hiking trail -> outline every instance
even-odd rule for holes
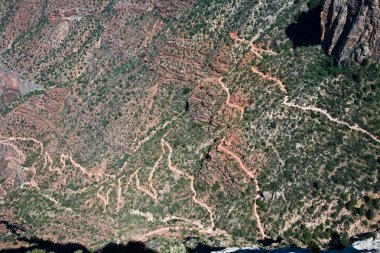
[[[168,165],[169,169],[173,171],[176,175],[177,174],[184,176],[189,180],[190,180],[190,189],[193,194],[192,195],[192,200],[197,204],[205,209],[206,209],[210,216],[210,224],[211,224],[208,230],[213,231],[215,226],[214,217],[214,215],[210,207],[206,204],[197,199],[197,193],[194,187],[194,180],[195,180],[193,176],[181,171],[176,167],[172,164],[172,160],[171,159],[173,152],[171,145],[163,139],[161,139],[161,145],[165,145],[169,150],[168,159]]]
[[[256,193],[254,204],[252,208],[253,210],[253,214],[256,220],[258,228],[262,238],[265,238],[265,234],[263,226],[259,215],[257,211],[257,200],[259,197],[260,187],[257,179],[253,172],[250,171],[250,170],[241,159],[241,158],[231,151],[225,147],[223,147],[223,144],[225,140],[225,136],[218,146],[218,149],[232,157],[236,160],[241,168],[248,176],[253,182],[255,187]]]
[[[348,123],[333,117],[325,110],[318,108],[310,106],[303,106],[297,105],[291,102],[288,102],[288,96],[286,96],[283,102],[284,105],[290,107],[297,108],[303,111],[311,111],[319,113],[330,119],[328,120],[337,124],[346,126],[350,129],[354,131],[362,133],[368,136],[375,141],[375,142],[380,143],[380,138],[372,134],[366,130],[362,128],[357,124],[351,125]]]

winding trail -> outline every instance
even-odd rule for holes
[[[184,112],[182,112],[175,117],[174,117],[170,120],[166,121],[163,125],[159,126],[158,128],[153,131],[147,136],[142,140],[138,142],[137,146],[134,148],[133,152],[137,152],[142,145],[146,143],[146,142],[150,140],[160,131],[164,129],[170,124],[178,119]]]
[[[243,118],[244,112],[244,108],[238,105],[231,102],[230,101],[231,96],[230,95],[229,89],[225,84],[223,81],[223,77],[220,77],[218,81],[219,82],[223,89],[227,94],[226,104],[230,107],[239,110],[240,114],[240,120],[244,119]]]
[[[16,159],[21,163],[26,160],[26,157],[24,153],[15,145],[6,141],[2,140],[0,140],[0,145],[12,147],[11,148],[16,151],[18,158],[13,157]]]
[[[297,105],[291,102],[288,102],[288,97],[286,96],[284,100],[283,104],[289,107],[292,107],[297,108],[303,111],[311,111],[319,113],[323,115],[328,118],[331,122],[333,122],[337,124],[346,126],[350,129],[354,131],[362,133],[368,136],[375,141],[375,142],[380,143],[380,138],[372,134],[366,130],[357,125],[358,124],[351,125],[348,123],[332,117],[328,112],[322,109],[314,107],[308,106],[303,106]]]
[[[87,169],[82,166],[74,160],[73,159],[70,155],[68,158],[72,164],[72,165],[78,169],[84,174],[89,177],[92,177],[90,176],[95,175],[93,174],[88,172]]]
[[[193,176],[181,171],[176,167],[172,164],[172,160],[171,159],[173,152],[171,145],[163,139],[161,139],[161,145],[165,145],[169,150],[168,159],[168,165],[169,169],[173,171],[176,175],[177,174],[184,176],[188,179],[190,180],[190,189],[193,194],[192,196],[192,200],[197,204],[205,209],[209,213],[210,217],[210,224],[211,224],[208,230],[210,232],[211,232],[215,229],[214,215],[211,209],[208,205],[197,199],[197,193],[194,187],[194,178]]]
[[[250,45],[250,50],[254,55],[260,59],[263,59],[262,53],[265,54],[273,55],[277,55],[277,53],[270,49],[264,49],[260,47],[253,43],[254,39],[250,40],[252,41],[247,41],[247,40],[238,36],[237,32],[231,32],[230,34],[230,38],[239,43]]]
[[[263,59],[263,55],[262,57],[261,53],[272,55],[277,55],[277,53],[269,49],[263,49],[254,44],[250,42],[249,41],[251,48],[251,52],[257,56],[258,58]]]
[[[287,90],[285,84],[279,79],[275,77],[270,76],[267,74],[265,74],[257,69],[254,65],[251,69],[253,73],[254,73],[265,79],[272,81],[273,81],[278,85],[280,89],[283,93],[287,94]]]
[[[356,124],[352,125],[348,123],[332,117],[327,111],[319,108],[308,106],[300,106],[290,102],[288,102],[288,96],[286,96],[283,102],[284,106],[292,107],[300,109],[304,111],[313,111],[321,114],[328,118],[332,122],[337,124],[346,126],[350,129],[354,131],[362,133],[368,136],[376,142],[380,144],[380,138],[372,134],[368,131],[362,128]],[[251,48],[251,52],[256,56],[261,59],[263,58],[261,53],[264,53],[272,55],[276,55],[277,53],[269,49],[263,49],[253,44],[253,39],[252,41],[248,41],[244,39],[240,38],[236,32],[231,32],[230,36],[234,41],[246,44],[250,44]],[[260,71],[254,65],[251,69],[253,73],[254,73],[265,79],[275,82],[283,93],[287,94],[287,89],[285,84],[279,78],[273,77]]]
[[[150,188],[155,199],[157,200],[158,196],[157,191],[154,187],[153,184],[153,180],[154,174],[156,170],[157,169],[159,164],[163,158],[165,153],[165,149],[161,144],[162,153],[158,160],[155,163],[149,174],[148,180],[149,184],[149,188]]]
[[[146,241],[151,237],[160,235],[165,237],[169,237],[167,236],[173,233],[170,231],[177,231],[177,232],[182,229],[184,229],[184,227],[178,226],[175,227],[165,227],[161,228],[151,231],[139,236],[135,237],[133,240],[145,242]]]
[[[78,169],[89,178],[91,179],[93,176],[96,177],[101,178],[104,176],[115,179],[117,177],[114,175],[107,174],[102,172],[104,171],[101,170],[97,172],[90,172],[84,167],[78,163],[70,156],[67,156],[67,155],[63,157],[67,157],[70,161],[74,167]]]
[[[224,137],[218,146],[218,149],[232,157],[238,162],[241,168],[248,176],[253,182],[255,187],[256,193],[254,204],[252,208],[253,212],[253,216],[255,217],[260,234],[263,239],[265,238],[265,234],[263,226],[259,215],[257,211],[257,200],[259,197],[260,187],[257,179],[253,172],[250,171],[250,170],[241,159],[241,158],[231,151],[222,145],[225,140],[225,138]]]
[[[43,143],[34,138],[30,138],[16,137],[11,137],[6,139],[9,141],[15,141],[19,140],[24,141],[31,141],[37,143],[40,147],[40,155],[42,156],[44,148],[44,147]]]
[[[121,178],[124,176],[122,176],[118,178],[118,184],[117,195],[116,212],[117,214],[120,211],[121,207],[123,204],[122,190],[121,183]]]
[[[368,131],[362,128],[356,124],[352,125],[348,123],[332,117],[328,112],[322,109],[314,107],[308,106],[300,106],[290,102],[289,103],[287,95],[284,100],[283,104],[289,107],[292,107],[300,109],[304,111],[313,111],[322,114],[330,120],[330,121],[340,125],[343,125],[354,131],[362,133],[368,136],[376,142],[380,144],[380,138],[372,134]],[[258,58],[263,59],[261,53],[264,53],[272,55],[276,55],[277,53],[269,49],[264,49],[257,47],[251,40],[250,42],[238,37],[237,32],[233,33],[230,33],[230,37],[236,42],[240,42],[246,44],[250,44],[251,48],[251,52],[255,54]],[[275,82],[283,93],[287,94],[287,89],[285,84],[279,78],[273,77],[260,71],[254,65],[251,69],[253,73],[254,73],[265,79]]]
[[[147,189],[144,187],[140,185],[140,181],[137,172],[135,175],[136,184],[136,188],[149,196],[154,199],[155,202],[158,203],[158,200],[156,196]]]
[[[103,189],[105,187],[101,186],[97,192],[96,195],[103,203],[103,213],[105,213],[108,205],[109,205],[109,195],[112,189],[111,188],[109,189],[108,190],[105,194],[105,196],[104,196],[101,194],[100,193]]]
[[[62,164],[63,162],[62,170],[59,168],[53,168],[53,162],[51,157],[48,151],[45,151],[45,155],[44,160],[45,158],[45,164],[43,168],[43,170],[45,169],[48,163],[50,164],[48,168],[49,171],[52,172],[57,172],[60,176],[62,173],[63,168],[64,170],[65,165],[65,161],[63,161],[63,154],[61,154],[60,160]]]
[[[62,166],[60,169],[57,169],[60,171],[60,175],[62,173],[66,166],[66,160],[68,159],[68,155],[67,157],[66,155],[62,153],[60,157],[60,161]]]
[[[134,178],[136,185],[136,189],[146,194],[154,199],[157,204],[158,202],[158,200],[156,196],[148,190],[140,185],[140,181],[138,175],[139,172],[141,168],[139,168],[130,175],[126,185],[125,190],[126,192],[129,188],[129,187],[133,180]],[[118,203],[121,203],[121,181],[120,183],[121,178],[120,176],[119,180],[118,199]]]

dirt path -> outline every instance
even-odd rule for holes
[[[157,191],[154,187],[153,184],[153,177],[155,172],[158,167],[159,164],[163,158],[165,153],[165,149],[161,144],[162,153],[158,160],[155,163],[149,174],[148,183],[149,181],[149,187],[152,192],[153,195],[156,200],[157,200],[158,196]]]
[[[253,66],[251,69],[253,73],[254,73],[265,79],[272,81],[273,81],[278,85],[280,89],[283,93],[287,94],[287,90],[285,84],[279,79],[275,77],[273,77],[267,74],[265,74],[257,69],[257,68]]]
[[[70,212],[74,212],[73,211],[71,208],[63,207],[61,203],[51,196],[46,194],[44,194],[38,191],[39,194],[43,197],[52,202],[58,209]]]
[[[145,242],[146,241],[150,238],[154,236],[158,236],[159,235],[163,237],[168,237],[174,234],[170,231],[175,231],[177,235],[178,233],[178,231],[184,229],[184,227],[178,226],[174,227],[165,227],[161,228],[151,231],[139,236],[135,237],[133,240]]]
[[[116,212],[117,213],[119,212],[123,204],[122,190],[121,183],[121,179],[123,177],[118,178],[118,184],[117,195]]]
[[[277,53],[270,49],[264,49],[253,43],[254,40],[255,42],[255,39],[250,40],[252,41],[247,41],[246,39],[242,38],[239,37],[237,32],[231,32],[230,34],[230,38],[234,40],[235,42],[244,44],[248,45],[249,43],[250,47],[250,50],[254,55],[260,59],[264,59],[263,58],[262,54],[277,55]]]
[[[133,171],[135,172],[131,174],[128,180],[125,190],[126,192],[129,188],[130,184],[131,184],[133,179],[137,173],[138,173],[141,168],[139,168],[135,171]]]
[[[323,115],[329,119],[332,122],[342,125],[347,126],[348,128],[357,132],[360,132],[368,136],[375,141],[375,142],[380,143],[380,138],[372,134],[366,130],[358,126],[357,124],[351,125],[348,123],[332,117],[328,112],[322,109],[314,107],[308,106],[300,106],[288,101],[288,97],[286,96],[284,100],[283,104],[289,107],[292,107],[297,108],[303,111],[310,111],[317,112]]]
[[[45,162],[44,166],[42,170],[44,170],[46,168],[47,164],[49,164],[48,169],[51,172],[56,172],[60,175],[62,175],[62,172],[65,167],[66,163],[66,160],[64,160],[69,158],[67,157],[65,157],[64,154],[61,154],[60,161],[63,165],[62,168],[53,168],[53,162],[51,157],[48,151],[45,151],[45,157],[44,155]]]
[[[101,186],[97,192],[96,195],[103,203],[103,213],[105,213],[108,205],[109,205],[109,195],[112,189],[111,188],[109,189],[108,190],[105,194],[105,196],[104,196],[101,194],[100,193],[103,189],[105,187]]]
[[[141,186],[140,181],[138,176],[138,172],[139,172],[141,168],[138,168],[137,170],[132,173],[129,177],[125,190],[126,192],[129,188],[129,187],[133,180],[135,180],[136,185],[136,189],[146,194],[154,199],[157,204],[159,202],[157,196],[156,196],[147,189],[145,187]],[[120,206],[122,202],[121,197],[122,199],[121,180],[120,182],[121,178],[120,176],[118,183],[119,184],[118,189],[117,206],[117,210],[121,210],[121,206]]]
[[[273,55],[277,55],[277,53],[269,49],[263,49],[254,44],[250,42],[251,50],[251,52],[257,56],[258,58],[263,59],[262,53],[265,54]]]
[[[264,229],[262,225],[260,217],[257,211],[257,200],[259,197],[260,187],[257,179],[253,172],[249,169],[241,159],[241,158],[225,147],[223,147],[223,143],[226,139],[224,137],[221,142],[218,146],[218,149],[232,157],[238,162],[241,168],[248,176],[253,182],[255,186],[256,194],[254,204],[252,210],[253,208],[253,214],[256,220],[258,228],[260,232],[262,238],[265,238],[265,234]]]
[[[171,226],[169,227],[164,227],[151,231],[139,236],[136,236],[133,240],[141,241],[144,242],[155,236],[168,237],[179,237],[181,236],[179,232],[182,230],[188,230],[190,231],[194,228],[182,226]],[[202,230],[198,230],[199,233],[206,236],[219,236],[224,235],[228,237],[232,237],[230,235],[226,234],[222,231],[222,232],[218,231]],[[232,238],[228,238],[229,241]]]
[[[223,81],[223,77],[220,77],[218,81],[222,87],[223,89],[227,94],[226,104],[230,107],[239,110],[240,114],[240,120],[244,119],[243,118],[244,112],[244,108],[238,105],[231,102],[230,101],[231,96],[230,95],[229,89],[225,84]]]
[[[255,56],[261,60],[263,58],[262,54],[275,55],[277,55],[277,53],[270,49],[264,49],[254,44],[253,41],[248,41],[239,37],[238,36],[236,32],[234,33],[230,33],[230,36],[235,42],[239,42],[245,44],[249,44],[251,49],[250,50]],[[274,81],[279,87],[282,92],[286,94],[287,90],[285,84],[279,79],[275,77],[269,76],[270,75],[264,73],[259,70],[254,66],[252,68],[252,72],[267,80]]]
[[[181,112],[178,116],[174,117],[170,120],[165,122],[164,124],[160,126],[155,130],[153,131],[147,136],[142,140],[138,142],[138,143],[134,149],[133,151],[134,153],[138,151],[140,147],[148,141],[152,139],[158,132],[164,129],[170,124],[178,119],[184,112]]]
[[[190,189],[193,194],[192,196],[192,200],[197,204],[205,209],[209,213],[210,217],[210,224],[211,224],[208,230],[213,231],[215,226],[214,219],[214,215],[211,209],[208,205],[197,199],[197,193],[194,187],[194,178],[193,176],[181,171],[176,167],[172,164],[172,160],[171,159],[173,152],[171,145],[163,139],[161,139],[161,145],[165,145],[169,150],[168,159],[168,166],[170,170],[177,174],[184,176],[188,179],[190,180]]]
[[[90,172],[84,167],[75,161],[71,156],[63,155],[63,157],[69,160],[75,168],[79,169],[80,171],[90,179],[94,177],[98,178],[107,177],[111,178],[116,179],[116,177],[117,176],[104,173],[105,168],[105,164],[104,167],[102,162],[100,166],[98,169],[98,171],[94,172]]]
[[[6,139],[4,140],[0,139],[0,145],[7,146],[11,147],[14,151],[16,151],[18,158],[14,158],[16,159],[22,163],[22,162],[26,160],[26,157],[23,151],[18,148],[15,144],[11,143],[9,143],[7,138],[1,137],[2,138]]]
[[[93,176],[92,175],[92,174],[89,173],[86,168],[85,168],[78,163],[74,160],[73,159],[70,155],[68,158],[72,164],[72,165],[78,169],[84,174],[89,177]]]
[[[11,137],[7,139],[7,140],[11,141],[15,140],[18,141],[16,140],[27,141],[31,141],[37,143],[40,147],[41,148],[40,151],[41,156],[42,156],[44,148],[44,147],[43,143],[34,138],[30,138],[16,137]]]
[[[140,181],[137,172],[135,175],[136,184],[136,188],[140,191],[141,191],[149,196],[154,199],[155,202],[158,203],[158,200],[156,196],[147,189],[144,187],[140,185]]]

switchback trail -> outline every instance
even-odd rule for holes
[[[277,53],[270,49],[264,49],[253,43],[254,40],[250,41],[248,41],[245,39],[238,36],[237,32],[231,32],[230,34],[230,38],[234,40],[236,42],[245,44],[250,45],[250,50],[254,55],[260,59],[263,59],[262,53],[265,54],[273,55],[277,55]]]
[[[144,144],[150,140],[160,131],[164,129],[170,124],[177,120],[184,112],[182,112],[170,120],[166,121],[163,125],[159,126],[158,128],[153,131],[142,140],[138,142],[136,146],[133,150],[133,153],[137,152],[143,144]],[[125,163],[124,165],[126,165]]]
[[[255,54],[258,58],[263,59],[263,56],[260,54],[263,53],[271,55],[277,55],[277,53],[269,49],[263,49],[252,43],[250,43],[251,48],[251,52]]]
[[[206,209],[210,216],[210,223],[211,225],[208,230],[211,232],[214,230],[215,224],[214,219],[214,215],[210,207],[206,204],[197,199],[197,193],[194,187],[194,178],[193,176],[181,171],[173,165],[171,159],[173,152],[171,145],[163,139],[161,139],[161,145],[165,145],[169,150],[168,159],[168,165],[169,169],[173,171],[176,175],[177,174],[184,176],[189,180],[190,180],[190,189],[193,194],[192,196],[192,200],[197,204]]]
[[[281,80],[275,77],[270,76],[267,74],[265,74],[257,69],[254,65],[251,69],[253,73],[254,73],[265,79],[272,81],[274,81],[279,87],[282,92],[286,94],[287,92],[286,86],[284,84]]]
[[[158,200],[156,196],[147,189],[144,187],[140,185],[140,181],[138,175],[139,174],[135,174],[136,183],[136,187],[138,190],[143,192],[152,198],[153,198],[156,203],[158,203]]]
[[[154,188],[153,183],[153,177],[155,172],[158,167],[159,164],[163,158],[165,153],[165,149],[161,144],[162,153],[158,160],[155,163],[149,174],[148,180],[149,184],[149,188],[151,189],[153,195],[156,200],[156,202],[158,197],[157,190]]]
[[[257,179],[253,172],[250,171],[250,170],[241,159],[241,158],[225,147],[223,147],[223,142],[226,141],[224,137],[221,142],[218,146],[218,149],[232,157],[238,162],[241,168],[248,176],[253,181],[255,188],[256,194],[253,207],[253,214],[256,220],[258,228],[262,238],[265,238],[265,234],[264,229],[262,225],[260,217],[257,211],[257,200],[259,197],[260,187]]]
[[[380,138],[372,134],[366,130],[357,125],[358,124],[351,125],[348,123],[332,117],[328,112],[322,109],[314,107],[308,106],[300,106],[293,103],[288,102],[288,97],[286,96],[283,102],[283,104],[289,107],[292,107],[300,109],[304,111],[312,111],[317,112],[325,116],[331,121],[337,124],[344,125],[353,131],[360,132],[368,136],[376,142],[380,144]],[[272,55],[276,55],[277,53],[271,50],[266,49],[262,49],[258,47],[251,41],[250,42],[237,36],[237,32],[233,33],[230,33],[230,37],[236,42],[244,43],[246,44],[250,44],[251,48],[251,52],[255,54],[258,58],[263,59],[261,53],[264,53]],[[287,90],[286,86],[283,81],[278,78],[269,75],[264,73],[259,70],[254,66],[251,69],[253,73],[254,73],[265,79],[275,82],[283,93],[287,94]]]
[[[110,187],[106,193],[104,197],[102,194],[99,193],[103,190],[104,187],[102,185],[97,192],[96,195],[103,203],[103,213],[105,213],[108,205],[109,205],[109,195],[112,189]]]
[[[255,56],[261,60],[263,58],[262,54],[275,55],[277,55],[277,53],[270,49],[264,49],[256,45],[251,41],[248,41],[239,37],[238,36],[236,32],[234,33],[230,33],[230,37],[236,42],[244,43],[245,44],[249,44],[251,49],[250,50]],[[285,84],[279,79],[275,77],[269,76],[270,75],[264,73],[259,70],[254,65],[251,70],[252,70],[252,72],[267,80],[274,81],[279,87],[282,92],[286,94],[287,90]]]
[[[239,110],[240,114],[240,120],[244,119],[243,118],[244,112],[244,108],[238,105],[231,102],[230,101],[231,96],[230,95],[229,88],[225,85],[223,81],[223,77],[220,77],[218,81],[224,90],[227,94],[226,104],[230,107]]]

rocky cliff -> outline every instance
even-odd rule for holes
[[[324,5],[321,15],[322,37],[322,47],[328,54],[333,56],[338,63],[355,61],[360,63],[369,58],[376,60],[380,60],[380,9],[379,7],[380,1],[376,0],[327,0]]]
[[[320,252],[327,253],[352,253],[356,252],[371,253],[376,253],[380,251],[380,234],[377,233],[374,237],[369,238],[365,240],[356,241],[351,245],[340,250],[324,250]],[[309,253],[314,252],[310,249],[294,248],[285,248],[271,249],[269,250],[255,246],[254,247],[236,248],[228,248],[221,251],[215,251],[212,253]]]

